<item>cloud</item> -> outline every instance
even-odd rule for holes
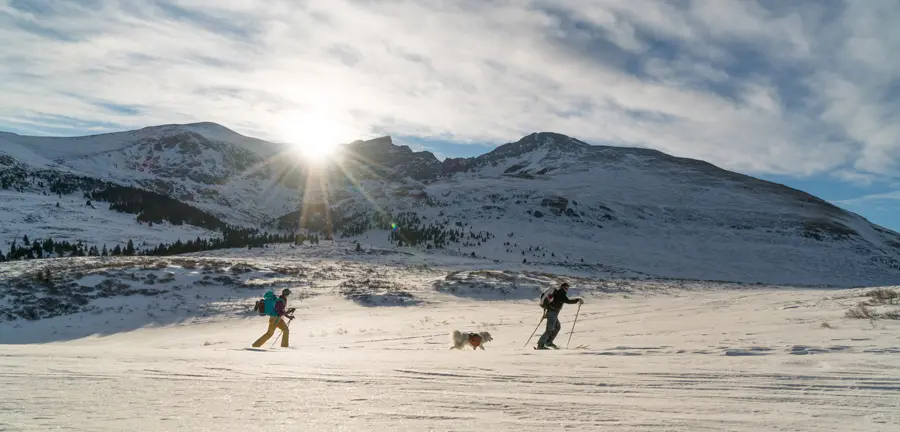
[[[329,118],[340,130],[313,134],[349,141],[386,132],[397,135],[449,140],[460,143],[503,143],[535,131],[556,131],[594,143],[649,147],[747,172],[805,176],[828,173],[847,179],[896,178],[900,152],[899,58],[900,34],[891,30],[900,20],[900,8],[894,0],[785,2],[729,0],[662,2],[654,0],[524,0],[431,2],[293,1],[160,0],[145,2],[51,2],[0,0],[0,41],[0,81],[0,121],[54,133],[70,123],[115,128],[174,122],[216,121],[244,133],[274,140],[302,140],[306,137],[289,124],[304,124],[307,118]]]
[[[852,206],[857,205],[870,204],[874,202],[880,202],[887,203],[900,201],[900,190],[894,191],[882,193],[866,195],[859,197],[845,200],[837,201],[838,204]]]

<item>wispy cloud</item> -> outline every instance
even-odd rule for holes
[[[830,173],[852,179],[897,177],[900,159],[900,61],[899,4],[893,0],[784,2],[739,0],[676,1],[548,0],[421,2],[160,0],[141,2],[54,2],[0,0],[0,120],[8,124],[31,124],[34,131],[57,132],[68,120],[126,127],[172,122],[216,121],[248,134],[279,140],[297,139],[295,124],[309,124],[309,117],[340,125],[339,138],[347,142],[383,131],[398,135],[439,138],[457,142],[504,142],[534,131],[558,131],[590,142],[645,146],[747,172],[801,175]]]
[[[872,194],[846,200],[838,201],[839,204],[848,205],[858,205],[871,203],[879,201],[890,202],[900,201],[900,190],[884,193]]]

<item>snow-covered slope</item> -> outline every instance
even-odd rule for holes
[[[558,283],[562,275],[527,271],[472,271],[476,261],[464,262],[423,255],[431,264],[412,267],[389,264],[399,254],[355,255],[345,249],[304,247],[261,258],[251,254],[227,259],[216,252],[195,257],[53,260],[4,264],[0,281],[16,287],[16,297],[0,297],[0,311],[36,304],[38,313],[58,307],[68,313],[35,321],[0,319],[0,383],[0,428],[25,431],[55,429],[86,431],[157,430],[411,430],[544,431],[574,430],[635,431],[895,431],[899,427],[898,321],[848,319],[843,313],[871,290],[786,289],[782,287],[572,278],[572,295],[586,298],[583,307],[565,306],[560,317],[564,327],[556,339],[559,351],[532,351],[541,330],[527,343],[541,316],[535,300],[540,289]],[[252,304],[266,289],[292,288],[289,306],[298,308],[290,328],[290,348],[278,348],[278,334],[258,349],[249,347],[266,329],[266,319],[251,312]],[[489,331],[494,339],[482,350],[450,351],[451,331]],[[30,278],[51,268],[53,285]]]
[[[0,213],[0,253],[7,253],[14,240],[20,246],[25,246],[23,240],[27,236],[34,240],[43,241],[50,238],[55,242],[84,243],[89,247],[94,245],[99,249],[105,245],[110,251],[117,245],[124,248],[130,239],[138,249],[152,248],[161,243],[173,243],[179,240],[185,241],[197,238],[213,238],[221,235],[213,231],[189,225],[173,225],[169,223],[150,224],[137,222],[133,215],[118,212],[108,209],[106,205],[88,205],[85,200],[72,197],[59,198],[54,195],[46,195],[35,193],[21,193],[0,189],[0,200],[5,208]]]
[[[217,124],[198,123],[194,124],[149,127],[134,131],[70,138],[26,137],[13,134],[0,134],[0,155],[5,154],[32,168],[56,170],[143,188],[170,196],[209,212],[224,220],[238,224],[252,224],[278,213],[286,213],[297,206],[297,192],[279,182],[283,170],[288,169],[281,156],[286,149],[276,144],[243,136]]]
[[[678,158],[648,149],[594,146],[561,134],[535,133],[476,158],[437,160],[432,154],[394,145],[389,137],[347,144],[334,164],[313,169],[294,156],[287,157],[277,145],[244,137],[216,124],[154,126],[136,131],[81,138],[37,138],[0,134],[0,165],[67,172],[155,191],[196,207],[232,224],[288,230],[304,228],[388,246],[389,235],[394,244],[432,253],[468,255],[496,264],[572,266],[595,272],[613,270],[636,275],[775,283],[841,285],[891,284],[900,280],[900,235],[803,192],[718,168],[702,161]],[[41,191],[22,173],[20,190]],[[393,222],[398,231],[389,233]]]
[[[333,176],[330,188],[331,220],[349,226],[378,218],[376,212],[390,211],[395,221],[402,212],[416,215],[405,219],[400,228],[409,228],[408,236],[417,236],[421,247],[447,242],[439,237],[455,230],[460,238],[443,246],[446,250],[503,262],[583,266],[596,269],[612,267],[655,276],[775,283],[843,285],[888,284],[900,281],[900,235],[804,192],[721,169],[701,161],[679,158],[646,149],[593,146],[556,133],[533,134],[476,158],[447,161],[433,177],[423,182],[414,181],[367,184]],[[296,213],[286,220],[296,222]],[[307,217],[316,212],[307,208]]]
[[[78,137],[46,137],[24,136],[0,131],[4,152],[29,163],[36,164],[42,162],[47,164],[60,163],[76,158],[100,154],[127,148],[144,141],[155,141],[186,134],[194,134],[199,135],[212,142],[228,143],[239,147],[261,157],[270,157],[281,149],[278,145],[254,138],[246,137],[215,123],[176,124],[147,127],[137,130]],[[31,153],[33,157],[29,158],[27,153]]]

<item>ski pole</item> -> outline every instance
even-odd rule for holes
[[[573,325],[566,347],[568,349],[570,341],[571,341],[572,334],[574,333],[575,324],[577,323],[578,314],[579,314],[582,303],[579,303],[579,304],[574,321],[573,320]]]
[[[545,318],[546,316],[546,314],[544,314],[533,332],[526,342],[526,344],[522,348],[527,347],[530,341],[533,337],[537,330],[538,329]]]

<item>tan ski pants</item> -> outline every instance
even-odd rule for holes
[[[281,347],[288,347],[289,339],[289,329],[285,323],[284,319],[280,319],[283,317],[270,317],[267,332],[258,339],[252,346],[255,347],[259,347],[272,337],[276,328],[276,327],[282,331]]]

